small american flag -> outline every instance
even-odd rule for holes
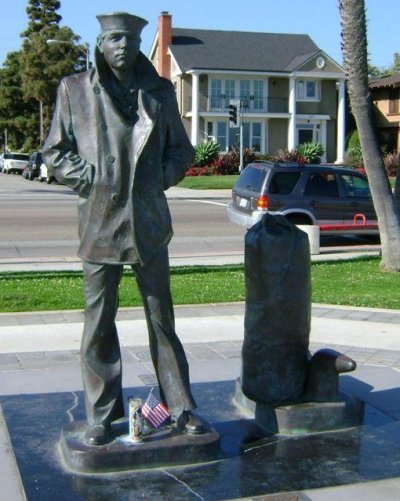
[[[156,398],[151,389],[150,393],[142,407],[142,415],[149,424],[155,428],[158,428],[170,415],[168,408],[161,402]]]

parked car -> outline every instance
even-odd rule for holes
[[[28,164],[24,170],[23,169],[22,175],[24,178],[30,180],[34,180],[34,178],[39,176],[39,172],[40,166],[42,163],[42,157],[41,152],[33,152],[29,158],[29,160]]]
[[[325,234],[341,234],[345,233],[364,234],[379,234],[377,220],[367,179],[363,174],[344,166],[302,165],[294,163],[275,163],[266,161],[251,163],[242,171],[232,191],[232,199],[227,208],[228,216],[232,222],[249,228],[262,219],[265,213],[283,215],[295,225],[318,225]]]
[[[46,164],[42,162],[39,169],[38,180],[41,182],[45,181],[47,184],[51,184],[51,182],[55,179],[51,176],[49,177],[48,173],[48,169]]]
[[[4,153],[0,154],[0,173],[3,172],[4,160]]]
[[[3,172],[8,174],[13,173],[22,174],[25,168],[28,164],[29,158],[28,154],[9,152],[5,152],[4,157]]]

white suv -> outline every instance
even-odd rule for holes
[[[22,174],[23,170],[28,166],[29,160],[29,156],[28,154],[9,152],[5,152],[3,160],[3,172],[8,174],[13,173]]]

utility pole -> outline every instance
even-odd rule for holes
[[[39,137],[40,147],[42,147],[44,140],[44,130],[43,107],[43,102],[41,99],[39,102]]]
[[[243,101],[241,100],[236,104],[231,104],[228,106],[229,110],[229,114],[230,126],[233,127],[239,126],[239,152],[240,156],[239,167],[239,172],[241,172],[243,168]]]
[[[243,102],[244,101],[240,100],[239,109],[239,128],[240,132],[239,136],[240,138],[239,142],[240,156],[239,173],[240,172],[242,171],[244,166],[243,165]]]

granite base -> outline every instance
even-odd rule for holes
[[[69,469],[79,473],[104,473],[164,467],[178,465],[188,465],[212,461],[219,458],[219,435],[208,423],[203,420],[204,433],[197,435],[179,432],[168,426],[145,435],[140,442],[132,442],[129,438],[127,420],[115,424],[112,431],[116,437],[111,443],[100,446],[89,446],[82,440],[87,427],[86,421],[73,422],[63,427],[59,445],[62,458]]]
[[[256,424],[264,431],[269,434],[294,435],[333,431],[334,430],[345,429],[360,425],[363,421],[364,411],[364,402],[354,396],[341,391],[336,402],[298,402],[277,406],[254,402],[244,395],[241,388],[240,379],[236,379],[234,403],[246,414],[255,419]]]

